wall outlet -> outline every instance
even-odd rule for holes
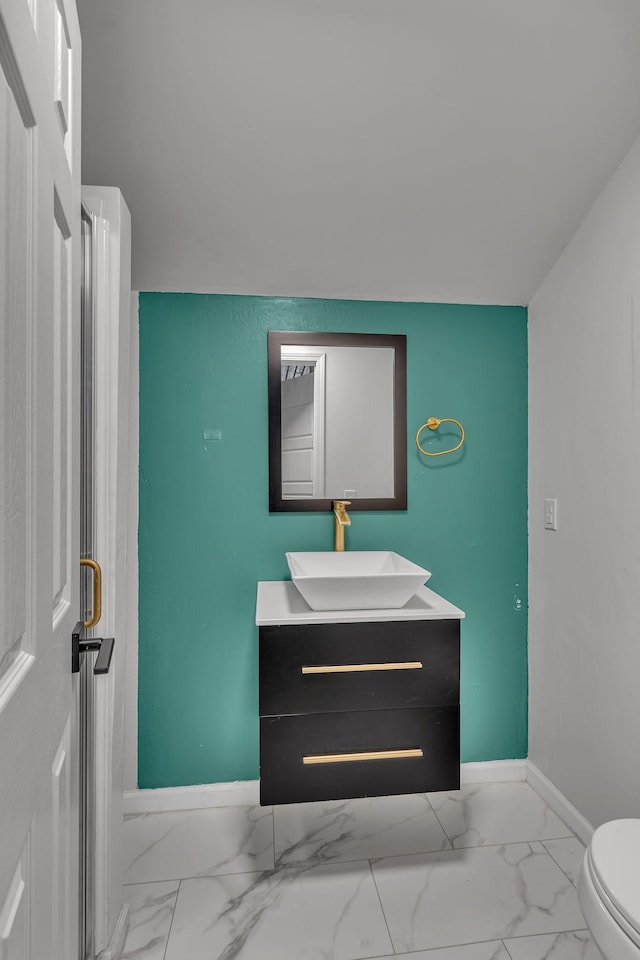
[[[557,530],[557,500],[552,498],[548,499],[544,499],[544,529]]]

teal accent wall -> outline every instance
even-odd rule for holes
[[[333,517],[327,513],[268,513],[267,330],[287,329],[406,334],[408,361],[408,511],[354,514],[347,535],[349,549],[392,549],[433,572],[429,586],[467,612],[462,625],[461,725],[463,762],[527,756],[527,309],[508,307],[144,293],[140,294],[139,786],[154,787],[249,779],[258,777],[257,629],[254,622],[257,581],[288,579],[285,551],[332,549]],[[414,432],[430,416],[459,418],[468,434],[460,454],[426,461],[415,448]],[[203,440],[203,431],[221,430],[222,441]]]

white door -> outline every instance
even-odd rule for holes
[[[281,431],[282,453],[282,497],[313,497],[314,453],[313,417],[314,409],[314,372],[305,368],[305,374],[281,381]]]
[[[282,498],[320,498],[324,496],[325,444],[325,354],[305,347],[283,345],[281,349],[282,372],[281,391],[281,448]]]
[[[79,613],[79,509],[78,504],[79,414],[80,38],[74,0],[0,0],[0,960],[74,960],[78,955],[78,897],[77,680],[70,671],[70,637]]]

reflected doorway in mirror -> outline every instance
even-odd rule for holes
[[[283,345],[281,349],[281,439],[282,461],[282,499],[324,497],[325,467],[325,353],[312,348]]]

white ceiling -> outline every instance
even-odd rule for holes
[[[133,217],[133,285],[138,289],[489,303],[526,303],[640,131],[640,1],[628,0],[180,0],[78,0],[83,41],[83,181],[121,186]]]

